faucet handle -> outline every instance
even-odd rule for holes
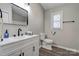
[[[20,35],[23,36],[23,33]]]

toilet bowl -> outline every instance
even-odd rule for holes
[[[53,40],[46,38],[45,40],[45,34],[43,33],[40,34],[40,39],[42,40],[42,44],[41,47],[51,50],[53,49],[51,47],[53,43]]]

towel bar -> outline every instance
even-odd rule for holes
[[[68,23],[73,22],[74,23],[76,21],[63,21],[63,23]]]

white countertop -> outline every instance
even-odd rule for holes
[[[16,42],[27,39],[32,38],[37,36],[39,35],[22,35],[24,36],[14,37],[4,38],[2,42],[0,42],[0,46],[4,46],[4,45]]]

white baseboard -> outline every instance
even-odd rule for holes
[[[53,44],[53,46],[65,49],[70,51],[77,52],[79,53],[79,50],[74,49],[62,46],[58,45],[54,44],[56,45]]]

